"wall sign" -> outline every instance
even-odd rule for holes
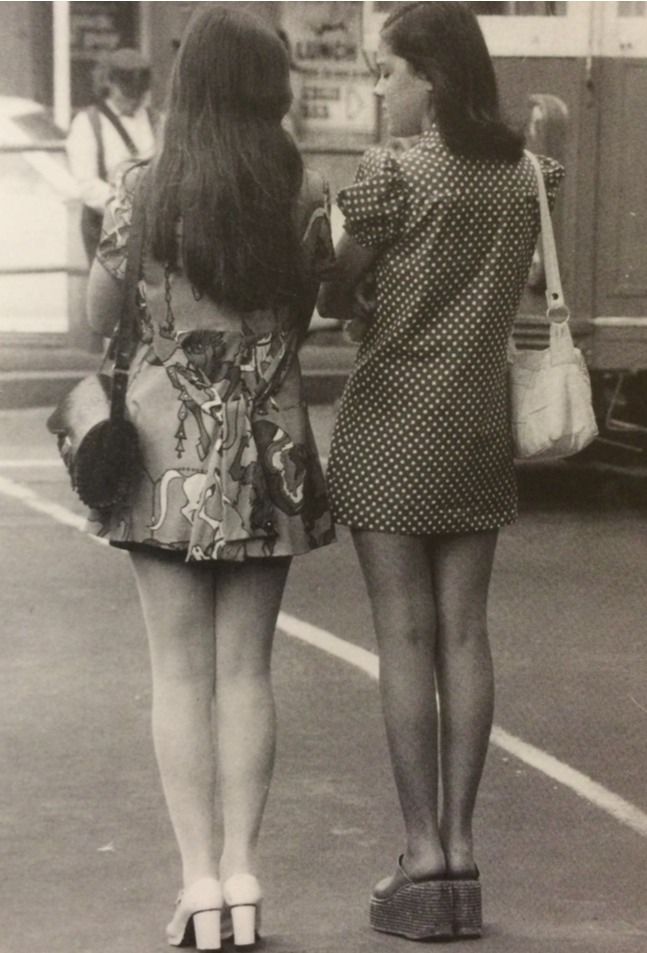
[[[362,4],[353,2],[307,2],[281,4],[282,27],[288,35],[297,79],[298,105],[303,136],[307,139],[308,133],[370,137],[374,134],[376,113],[372,79],[364,59],[362,43]]]

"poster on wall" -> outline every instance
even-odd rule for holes
[[[282,26],[289,44],[293,66],[293,85],[298,104],[297,110],[301,136],[306,139],[321,138],[336,140],[340,143],[354,139],[369,139],[375,134],[376,112],[372,78],[363,55],[362,28],[362,4],[354,2],[315,2],[285,3],[282,7]]]

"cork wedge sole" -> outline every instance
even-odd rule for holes
[[[376,931],[394,934],[410,939],[417,940],[449,938],[453,936],[452,885],[445,880],[431,880],[419,882],[408,881],[402,884],[389,896],[379,897],[373,894],[370,904],[370,925]]]
[[[481,885],[478,879],[473,879],[454,880],[450,881],[452,896],[453,918],[453,928],[454,936],[461,938],[480,937],[482,933],[482,908]]]

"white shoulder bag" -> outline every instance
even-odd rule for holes
[[[536,173],[541,219],[541,232],[546,279],[547,317],[550,327],[549,346],[541,351],[519,350],[511,337],[508,353],[514,455],[518,459],[553,459],[575,454],[588,445],[598,434],[592,403],[590,379],[582,352],[574,346],[569,326],[569,311],[564,301],[551,218],[543,176],[537,156],[527,151]]]

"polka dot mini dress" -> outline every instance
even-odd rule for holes
[[[344,391],[332,440],[328,477],[334,519],[341,524],[375,531],[420,535],[487,531],[514,522],[518,511],[507,393],[507,342],[528,275],[540,228],[536,181],[532,165],[525,156],[516,164],[456,156],[448,150],[435,126],[404,153],[372,148],[362,159],[354,185],[340,191],[337,202],[345,218],[345,230],[361,245],[379,251],[374,268],[376,311],[358,349],[355,365]],[[549,197],[552,202],[564,171],[556,161],[539,157]]]

